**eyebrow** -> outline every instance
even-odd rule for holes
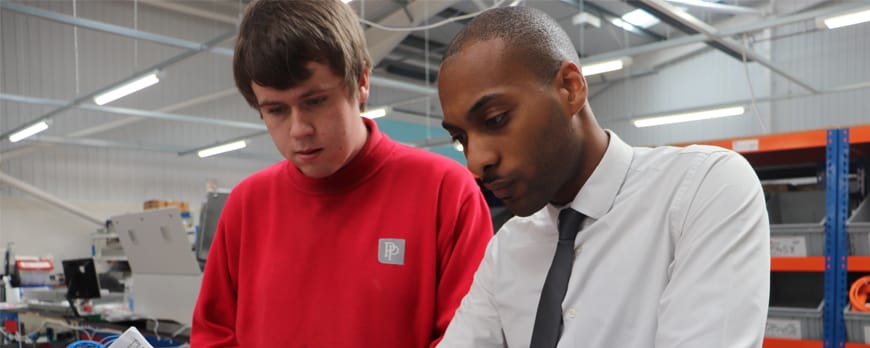
[[[257,105],[259,109],[268,106],[281,105],[285,103],[279,101],[269,100],[268,99],[261,102]]]
[[[490,94],[482,97],[477,100],[472,106],[467,113],[468,117],[478,112],[487,104],[494,99],[500,96],[500,94]]]
[[[477,113],[490,102],[495,99],[503,95],[497,93],[493,94],[485,95],[478,99],[472,106],[466,114],[466,118],[470,119],[473,115]],[[449,131],[449,130],[454,129],[459,129],[459,127],[453,125],[445,121],[442,121],[442,127]]]
[[[298,97],[297,99],[304,99],[312,95],[326,91],[334,87],[321,88],[319,87],[313,87]],[[258,108],[267,107],[265,106],[281,105],[286,103],[280,101],[267,99],[258,103]]]

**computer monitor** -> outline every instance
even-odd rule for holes
[[[201,264],[205,262],[213,240],[215,235],[220,216],[229,194],[228,192],[210,192],[207,196],[200,213],[200,227],[195,246],[197,259]]]
[[[66,285],[68,289],[67,296],[74,299],[85,299],[100,298],[100,286],[93,259],[91,258],[82,258],[84,259],[63,260],[62,263]]]
[[[67,291],[66,297],[75,316],[79,317],[78,311],[74,303],[75,299],[92,299],[101,297],[99,281],[96,271],[93,258],[84,258],[82,259],[62,260],[63,269]]]

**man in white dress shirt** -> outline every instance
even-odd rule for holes
[[[469,168],[517,216],[506,223],[491,242],[470,289],[449,327],[439,347],[463,347],[724,348],[761,347],[768,305],[769,287],[769,227],[762,189],[755,173],[745,159],[732,151],[708,146],[632,148],[615,134],[599,127],[587,101],[587,85],[580,68],[578,54],[566,34],[553,19],[539,11],[522,7],[492,9],[475,18],[450,44],[440,70],[438,86],[444,114],[443,127],[463,145]],[[564,237],[557,226],[565,208],[579,225]]]

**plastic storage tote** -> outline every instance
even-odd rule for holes
[[[789,192],[772,192],[767,202],[767,207],[770,221],[771,235],[770,241],[771,249],[771,256],[824,256],[825,191],[791,191]]]

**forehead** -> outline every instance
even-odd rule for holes
[[[252,81],[251,86],[260,103],[265,99],[293,99],[303,97],[313,91],[325,90],[341,84],[342,80],[328,65],[319,62],[311,61],[304,66],[312,73],[309,78],[293,86],[286,89],[279,89],[272,87],[260,85]]]
[[[540,87],[536,78],[522,63],[522,58],[512,52],[502,39],[493,39],[484,41],[469,43],[458,52],[443,62],[438,79],[439,97],[441,101],[445,119],[451,121],[464,116],[478,99],[486,95],[520,93],[531,86]]]

